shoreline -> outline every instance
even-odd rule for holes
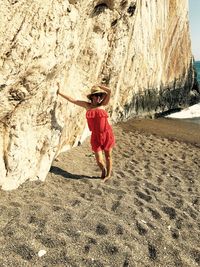
[[[195,117],[193,118],[188,118],[182,119],[183,121],[188,122],[195,123],[196,124],[200,124],[200,117]]]
[[[156,136],[160,137],[164,137],[170,140],[175,140],[195,145],[199,147],[200,145],[200,124],[196,123],[194,123],[186,119],[167,118],[149,119],[142,118],[138,119],[137,118],[133,118],[129,120],[124,122],[120,122],[119,125],[127,131],[137,131],[142,133],[146,135],[150,134],[154,134]]]

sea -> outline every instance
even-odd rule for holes
[[[169,118],[179,119],[183,120],[187,122],[190,122],[200,124],[200,103],[198,103],[185,109],[179,112],[174,113],[167,116]],[[195,68],[197,72],[197,79],[200,86],[200,61],[195,61]]]
[[[200,85],[200,61],[195,61],[195,66],[197,73],[197,79]]]

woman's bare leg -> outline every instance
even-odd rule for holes
[[[95,156],[97,164],[100,168],[102,172],[101,177],[103,179],[105,178],[106,174],[106,172],[105,163],[104,163],[102,151],[97,151],[99,152],[95,152]]]
[[[107,151],[104,151],[105,155],[106,161],[107,174],[105,178],[104,177],[104,181],[106,181],[111,177],[112,167],[112,149],[111,149]]]

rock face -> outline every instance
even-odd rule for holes
[[[0,132],[0,186],[6,190],[17,188],[21,183],[27,180],[45,179],[54,158],[61,150],[76,144],[86,132],[84,114],[82,109],[62,100],[56,96],[58,81],[65,92],[75,98],[84,99],[89,87],[96,83],[103,82],[109,84],[113,91],[111,103],[109,107],[110,114],[115,121],[131,115],[146,114],[152,114],[190,104],[192,97],[194,93],[192,89],[194,77],[188,27],[188,0],[168,0],[164,1],[148,0],[127,1],[123,0],[83,0],[79,1],[73,0],[11,0],[5,1],[1,0],[0,21]]]

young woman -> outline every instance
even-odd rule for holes
[[[91,93],[86,97],[91,101],[87,102],[87,101],[76,100],[69,96],[65,95],[58,90],[58,94],[67,100],[74,104],[82,107],[86,109],[86,117],[89,129],[92,133],[91,134],[91,145],[93,152],[94,150],[96,160],[98,165],[101,170],[101,177],[105,183],[111,176],[112,166],[112,149],[115,143],[115,140],[112,129],[108,121],[108,115],[106,111],[105,111],[103,107],[108,104],[110,99],[111,91],[108,87],[101,85],[96,85],[91,88]],[[103,155],[102,151],[105,154],[106,164],[104,162]]]

